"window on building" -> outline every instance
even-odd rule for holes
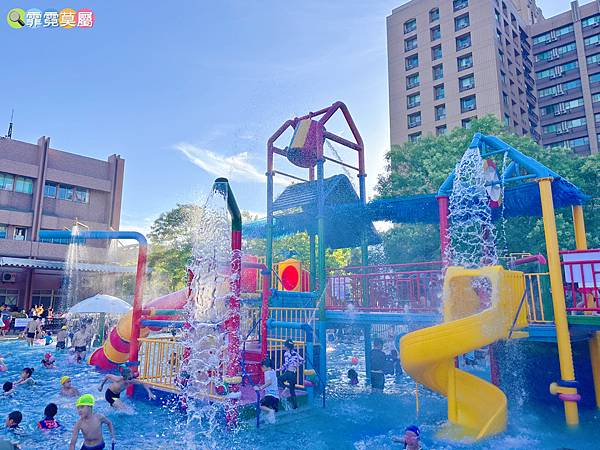
[[[439,84],[441,85],[434,86],[434,100],[439,100],[444,98],[445,97],[445,93],[444,84]]]
[[[415,112],[417,113],[409,114],[407,117],[408,128],[413,128],[421,125],[421,113],[419,112]]]
[[[74,195],[74,201],[80,203],[89,203],[89,190],[85,188],[79,187],[78,186],[75,190]]]
[[[430,22],[433,22],[439,20],[440,17],[439,8],[434,8],[429,11],[429,18]]]
[[[437,46],[431,48],[431,52],[432,60],[434,61],[442,58],[442,49],[441,45],[437,45]]]
[[[418,91],[417,93],[407,96],[407,108],[411,108],[416,107],[420,105],[420,94]]]
[[[456,38],[456,50],[458,51],[462,50],[471,46],[471,37],[470,33],[468,33],[463,35]]]
[[[433,80],[435,81],[443,78],[443,66],[442,64],[438,64],[440,65],[433,66],[432,70],[433,76]]]
[[[419,62],[418,59],[418,54],[415,54],[405,58],[405,66],[406,70],[410,70],[415,68],[418,67]]]
[[[410,89],[419,86],[420,83],[419,78],[419,74],[412,74],[414,75],[407,76],[406,79],[407,89]]]
[[[418,133],[413,133],[408,135],[409,141],[414,143],[419,141],[421,137],[421,132],[416,132]]]
[[[441,30],[439,25],[430,29],[430,36],[432,42],[441,38]]]
[[[508,128],[510,124],[510,117],[505,113],[503,117],[503,122],[504,126]]]
[[[32,194],[33,186],[33,180],[29,178],[17,176],[15,179],[15,192],[23,193],[28,194]]]
[[[586,57],[587,64],[591,65],[594,64],[600,64],[600,53],[592,55]]]
[[[581,24],[582,22],[582,27],[584,28],[592,26],[592,27],[596,27],[600,26],[600,15],[595,15],[582,19]]]
[[[566,34],[572,33],[574,31],[573,24],[571,24],[549,31],[539,35],[534,36],[532,39],[533,45],[544,44],[548,44],[556,41],[562,36]]]
[[[505,106],[509,106],[509,98],[507,94],[503,92],[502,95],[503,103]]]
[[[14,176],[9,174],[4,173],[0,173],[0,189],[10,191],[12,191],[14,187]]]
[[[404,32],[405,34],[408,33],[415,31],[417,27],[416,20],[417,19],[411,19],[405,22],[404,23]]]
[[[467,7],[468,7],[468,0],[453,0],[453,10],[456,11],[463,9]]]
[[[475,81],[474,74],[469,74],[471,75],[464,76],[460,78],[459,77],[458,83],[460,92],[471,89],[475,87]]]
[[[441,125],[436,127],[436,136],[438,136],[443,135],[447,133],[447,125]]]
[[[584,45],[586,46],[590,46],[598,44],[600,41],[600,34],[596,34],[588,37],[584,39]]]
[[[545,134],[561,134],[567,132],[572,128],[581,127],[585,126],[587,122],[585,117],[581,117],[574,119],[568,120],[552,124],[542,127],[542,132]]]
[[[590,75],[589,78],[590,83],[596,83],[600,82],[600,73],[595,73],[597,74]]]
[[[446,109],[445,104],[441,104],[443,105],[439,105],[435,106],[435,120],[441,120],[446,118]]]
[[[506,76],[504,72],[502,71],[500,71],[501,84],[506,85]]]
[[[48,198],[56,198],[58,187],[56,183],[46,181],[44,188],[44,196]]]
[[[501,18],[500,13],[496,10],[494,10],[495,18],[496,22],[498,25],[501,24]]]
[[[469,118],[463,119],[461,120],[461,124],[462,128],[466,129],[470,129],[472,125],[472,120],[476,117],[471,117],[473,118]]]
[[[64,200],[72,201],[73,199],[73,186],[64,185],[60,185],[59,190],[59,199]]]
[[[541,98],[548,96],[556,96],[563,95],[567,94],[569,90],[581,87],[581,81],[582,80],[578,79],[573,80],[545,88],[538,91],[538,96]],[[599,74],[597,81],[600,81],[600,74]],[[590,78],[590,82],[593,83],[592,79],[593,75]]]
[[[592,95],[592,102],[595,103],[600,102],[600,93],[596,93]]]
[[[557,103],[543,107],[540,107],[541,116],[557,116],[568,113],[573,109],[585,105],[582,97],[575,99]]]
[[[539,53],[535,55],[535,62],[545,61],[549,61],[557,59],[563,55],[567,53],[576,51],[576,46],[575,42],[572,42],[559,47],[558,47]],[[587,41],[588,37],[584,42]]]
[[[575,60],[569,62],[536,72],[536,79],[541,80],[547,78],[553,79],[561,77],[568,72],[577,68],[579,63]],[[593,58],[595,56],[600,56],[600,54],[588,57],[588,64],[592,63],[591,62],[590,58]]]
[[[416,48],[417,48],[417,37],[415,36],[404,40],[404,47],[405,51],[410,51]]]
[[[26,240],[27,234],[27,228],[23,227],[15,227],[13,233],[13,240],[24,241]]]
[[[12,306],[16,306],[18,304],[19,296],[19,290],[7,289],[0,289],[0,304]]]
[[[32,290],[32,304],[36,305],[41,304],[47,309],[53,307],[51,308],[56,308],[56,305],[60,304],[62,297],[59,290]]]
[[[473,65],[473,61],[472,54],[470,53],[468,54],[457,58],[457,61],[458,71],[464,70],[472,67]]]
[[[475,95],[471,95],[471,96],[461,98],[460,100],[461,112],[465,112],[470,111],[476,109],[476,100]]]
[[[502,42],[502,32],[498,29],[496,29],[496,39],[497,41],[501,46]]]
[[[455,27],[455,31],[458,31],[467,27],[470,25],[469,15],[468,13],[463,15],[459,16],[454,19]]]
[[[7,229],[8,231],[7,225],[3,224],[0,224],[0,239],[6,239],[7,237]]]

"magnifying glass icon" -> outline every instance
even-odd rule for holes
[[[13,23],[17,23],[22,26],[25,26],[25,22],[21,19],[21,16],[19,12],[14,10],[9,13],[9,20],[13,22]]]

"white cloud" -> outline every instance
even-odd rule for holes
[[[234,155],[228,156],[218,154],[210,150],[199,148],[193,145],[185,143],[180,143],[174,147],[184,154],[188,160],[205,171],[217,176],[227,176],[233,179],[252,182],[265,183],[266,179],[265,175],[256,168],[251,162],[247,152],[242,152]],[[274,177],[274,183],[285,186],[289,184],[286,180],[281,177]]]

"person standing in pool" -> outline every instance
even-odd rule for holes
[[[270,423],[275,423],[275,414],[278,410],[279,404],[279,394],[277,378],[275,371],[273,370],[270,358],[266,357],[261,363],[261,367],[264,374],[264,379],[265,383],[262,385],[255,385],[254,387],[255,391],[265,390],[265,396],[260,402],[260,409],[266,413],[266,420]]]
[[[62,350],[66,349],[66,340],[68,335],[67,330],[67,326],[62,326],[61,330],[57,333],[56,340],[57,341],[56,345],[56,349],[58,350]]]
[[[85,354],[87,349],[87,343],[88,337],[85,325],[84,325],[75,333],[72,339],[72,345],[75,351],[75,355],[77,362],[81,362],[85,358]]]
[[[297,400],[295,392],[295,388],[297,377],[297,371],[304,360],[294,348],[294,344],[292,339],[287,339],[284,344],[287,349],[284,354],[284,361],[279,370],[282,374],[279,378],[279,382],[284,388],[289,389],[293,410],[297,408]]]
[[[121,369],[121,376],[107,374],[97,390],[102,391],[104,386],[108,381],[112,382],[105,392],[105,398],[111,407],[113,407],[118,410],[124,410],[128,409],[120,399],[120,395],[128,386],[137,384],[143,386],[147,393],[150,400],[154,400],[156,398],[148,386],[136,379],[130,368],[126,367]]]
[[[373,340],[373,348],[370,355],[371,361],[371,368],[370,373],[372,390],[375,392],[383,392],[385,381],[384,371],[386,360],[386,354],[382,350],[383,346],[383,342],[379,337]]]
[[[102,415],[93,412],[93,408],[95,404],[95,400],[91,394],[83,394],[76,402],[77,411],[80,417],[73,429],[72,437],[69,446],[69,450],[75,450],[75,446],[78,436],[80,430],[84,438],[84,443],[80,450],[101,450],[105,448],[105,444],[102,431],[102,423],[108,426],[112,439],[112,446],[114,447],[116,440],[114,428],[112,422]]]
[[[34,340],[36,339],[37,335],[41,335],[42,331],[41,328],[41,324],[37,317],[33,317],[33,318],[27,325],[26,330],[26,334],[27,342],[29,346],[33,346]]]

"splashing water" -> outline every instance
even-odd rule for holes
[[[81,286],[81,280],[79,268],[79,264],[84,258],[84,246],[78,238],[79,232],[79,228],[76,224],[72,229],[71,233],[72,237],[67,250],[66,265],[61,287],[61,293],[60,300],[55,303],[54,308],[57,312],[66,312],[77,303]]]
[[[457,164],[455,170],[455,175],[449,205],[449,231],[450,243],[446,260],[455,265],[471,268],[497,264],[498,259],[495,242],[496,238],[496,231],[491,219],[491,212],[485,187],[486,181],[484,177],[483,162],[478,148],[469,148]]]
[[[194,274],[190,287],[191,292],[185,309],[186,321],[190,324],[183,337],[182,342],[188,356],[184,358],[181,369],[182,397],[187,409],[187,429],[191,430],[186,437],[190,448],[197,448],[195,431],[199,430],[203,438],[202,448],[217,448],[217,436],[213,434],[223,422],[221,402],[208,402],[208,393],[215,395],[223,386],[223,363],[227,350],[227,344],[224,324],[229,317],[228,301],[230,297],[231,249],[230,228],[225,201],[221,195],[211,195],[205,207],[200,209],[196,217],[191,217],[195,231],[193,253],[188,269]],[[230,403],[225,402],[225,413]]]

